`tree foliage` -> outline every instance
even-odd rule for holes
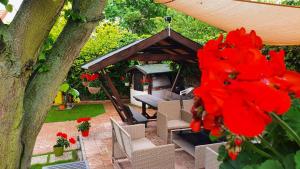
[[[67,81],[78,89],[79,89],[82,96],[86,99],[106,99],[105,95],[102,90],[98,95],[90,95],[85,88],[81,85],[80,74],[84,72],[81,68],[81,66],[91,60],[108,53],[132,42],[138,39],[138,36],[121,27],[118,22],[104,21],[99,24],[96,28],[91,37],[81,51],[80,56],[76,58],[69,72],[67,77]],[[124,88],[124,84],[120,80],[120,76],[125,75],[125,70],[128,66],[128,63],[124,63],[114,66],[109,69],[115,69],[110,74],[115,82],[116,87],[122,94],[127,95],[129,90]]]

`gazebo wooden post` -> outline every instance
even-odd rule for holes
[[[118,105],[114,100],[112,97],[112,95],[111,95],[101,81],[100,85],[102,89],[107,96],[109,98],[116,109],[123,122],[127,121],[126,120],[126,116],[125,118],[123,114],[122,115],[122,110],[120,110]]]
[[[180,67],[177,73],[174,81],[171,89],[171,92],[173,92],[177,82],[179,78],[180,72],[181,74],[182,66],[181,64]]]
[[[130,124],[133,124],[133,121],[132,116],[131,116],[125,111],[123,110],[125,110],[123,104],[121,100],[120,95],[113,83],[111,79],[108,75],[104,70],[101,70],[101,73],[104,77],[107,82],[108,87],[111,89],[112,95],[111,97],[110,95],[110,100],[114,103],[115,101],[116,106],[121,108],[119,109],[121,109],[119,114],[121,114],[121,110],[125,115],[126,117],[126,121]],[[113,98],[114,96],[115,98],[115,99]]]

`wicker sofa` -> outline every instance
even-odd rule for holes
[[[114,165],[120,167],[118,160],[123,159],[128,159],[131,164],[133,169],[175,169],[175,149],[173,144],[159,146],[155,146],[152,142],[145,137],[145,125],[143,124],[124,126],[119,125],[115,120],[111,118],[112,130],[112,140],[113,140],[112,144],[113,148],[112,159]]]
[[[157,135],[167,143],[169,139],[169,131],[171,130],[185,128],[189,128],[189,124],[192,119],[192,115],[190,112],[192,106],[194,102],[193,100],[183,100],[182,106],[181,108],[180,100],[174,100],[170,101],[165,101],[158,103],[157,122]]]

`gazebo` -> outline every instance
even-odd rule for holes
[[[169,28],[168,28],[148,38],[144,39],[138,40],[128,45],[104,55],[97,58],[87,63],[82,66],[83,69],[88,70],[92,72],[98,72],[105,80],[101,80],[101,85],[102,89],[113,104],[120,116],[123,121],[130,124],[141,123],[145,123],[149,120],[139,112],[135,112],[126,105],[122,103],[119,92],[117,90],[108,74],[109,65],[110,66],[122,61],[129,60],[134,60],[148,62],[154,61],[158,62],[163,61],[174,61],[180,65],[185,62],[197,64],[197,51],[200,47],[200,44],[189,39]],[[182,65],[172,83],[171,91],[174,90],[176,84],[182,67]]]

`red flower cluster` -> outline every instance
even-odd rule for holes
[[[99,79],[99,74],[97,73],[90,74],[86,73],[82,73],[84,74],[81,74],[80,79],[87,81],[93,81],[97,79],[98,77]]]
[[[70,138],[69,141],[71,144],[75,144],[76,142],[77,141],[73,138]]]
[[[277,51],[270,51],[268,56],[263,55],[260,50],[263,47],[261,38],[256,35],[255,30],[247,34],[244,28],[229,32],[224,42],[222,34],[218,39],[208,41],[205,46],[198,51],[199,67],[202,71],[201,86],[194,90],[194,94],[203,101],[203,105],[199,105],[196,100],[194,107],[202,106],[205,110],[205,113],[200,113],[202,117],[194,119],[203,122],[203,127],[211,131],[217,135],[222,131],[221,126],[223,125],[229,129],[233,134],[249,137],[253,137],[259,135],[272,120],[269,114],[271,112],[281,115],[288,111],[291,104],[290,93],[300,98],[300,74],[292,71],[286,70],[284,59],[285,54],[283,50]],[[197,124],[194,120],[191,125]],[[198,125],[195,129],[199,128]]]
[[[141,78],[140,83],[144,84],[145,83],[151,83],[153,81],[149,78],[145,78],[147,79],[142,79]]]
[[[61,138],[62,139],[67,140],[68,139],[68,135],[67,134],[62,132],[58,132],[56,135],[56,136]],[[69,140],[69,141],[71,144],[75,144],[76,142],[76,141],[72,136]]]
[[[91,120],[91,118],[89,117],[84,117],[86,118],[81,118],[77,119],[77,123],[86,122]]]
[[[58,132],[56,135],[56,136],[61,137],[65,139],[67,139],[67,137],[68,137],[66,133]]]

